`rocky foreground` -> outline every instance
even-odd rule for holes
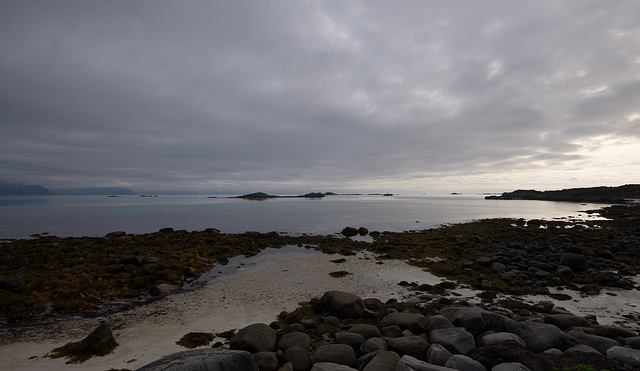
[[[176,353],[143,367],[138,370],[259,370],[264,371],[305,370],[426,371],[449,370],[479,371],[570,370],[631,370],[640,368],[640,338],[635,331],[617,326],[600,326],[594,317],[580,317],[544,301],[526,319],[511,311],[494,312],[477,307],[405,304],[396,302],[382,303],[376,299],[364,299],[346,292],[330,291],[290,313],[282,313],[277,321],[270,324],[258,323],[247,326],[236,333],[225,334],[229,339],[226,344],[216,343],[213,348],[204,348]],[[208,345],[211,339],[199,334],[190,334],[191,346]]]

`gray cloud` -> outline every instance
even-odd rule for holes
[[[340,1],[225,2],[191,1],[185,4],[166,1],[10,1],[0,4],[0,157],[0,177],[53,187],[122,185],[137,188],[176,188],[214,191],[254,189],[345,190],[386,190],[426,191],[458,188],[526,187],[561,188],[605,179],[592,175],[604,161],[609,165],[607,180],[616,184],[639,181],[640,166],[627,159],[603,159],[613,143],[625,143],[629,151],[639,150],[640,44],[640,5],[633,1],[440,2]]]

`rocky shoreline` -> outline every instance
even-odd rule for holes
[[[152,234],[130,235],[123,232],[112,233],[103,238],[62,238],[42,235],[32,240],[5,241],[0,246],[0,258],[3,268],[0,286],[0,307],[4,324],[1,329],[4,334],[19,333],[23,327],[37,332],[37,323],[70,314],[101,318],[154,300],[189,282],[195,283],[202,272],[237,255],[253,256],[265,248],[296,245],[333,254],[352,255],[359,251],[373,252],[381,265],[389,259],[405,261],[447,279],[439,284],[427,284],[417,281],[402,281],[397,284],[414,291],[414,298],[405,303],[385,307],[385,311],[415,311],[429,318],[445,308],[471,306],[466,300],[456,300],[454,290],[465,288],[477,291],[479,310],[500,314],[517,323],[544,322],[559,309],[546,303],[529,303],[521,298],[527,295],[543,295],[555,300],[571,300],[570,292],[577,292],[586,300],[606,290],[609,295],[622,295],[629,290],[637,291],[636,273],[640,270],[639,256],[640,248],[640,205],[618,205],[591,212],[601,214],[607,220],[536,220],[490,219],[420,231],[398,233],[369,231],[363,228],[345,228],[342,234],[329,236],[292,236],[276,233],[247,233],[229,236],[214,229],[192,232],[165,229]],[[637,332],[638,313],[631,311],[617,327]],[[590,325],[577,329],[593,336],[593,318],[586,318]],[[340,329],[349,330],[350,323],[343,319]],[[106,304],[118,301],[126,303],[118,308]],[[617,344],[631,346],[627,341],[616,337]],[[422,333],[425,341],[430,342],[430,334]],[[283,322],[277,330],[287,330]],[[477,345],[482,343],[474,334]]]
[[[401,303],[394,301],[383,303],[376,299],[363,299],[347,292],[330,291],[290,313],[284,312],[272,324],[254,323],[235,332],[219,335],[228,337],[226,344],[216,343],[212,348],[180,352],[151,363],[138,370],[152,371],[173,369],[242,370],[281,371],[290,370],[363,370],[367,371],[506,370],[630,370],[640,368],[640,338],[635,332],[623,327],[598,325],[596,318],[577,316],[547,302],[540,302],[536,308],[539,312],[529,313],[528,319],[510,311],[490,311],[476,306],[444,305],[440,304],[424,305]],[[212,338],[200,338],[204,341],[194,343],[192,347],[209,345]]]

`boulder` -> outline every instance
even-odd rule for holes
[[[404,355],[400,360],[396,366],[395,371],[457,371],[451,368],[435,365],[422,361],[410,356]]]
[[[539,353],[551,348],[555,348],[563,350],[578,344],[577,340],[571,336],[563,332],[557,327],[549,324],[533,322],[519,322],[515,333],[526,343],[526,349],[535,352]]]
[[[262,323],[256,323],[243,328],[230,339],[230,348],[233,350],[244,350],[253,353],[264,351],[275,351],[277,336],[276,331],[267,325]]]
[[[293,332],[285,334],[279,339],[277,349],[284,352],[288,349],[293,346],[297,346],[306,350],[309,350],[311,342],[310,337],[306,333],[300,332]]]
[[[381,329],[381,336],[384,337],[388,337],[393,338],[401,336],[402,330],[399,326],[395,325],[389,325],[391,326],[386,326]]]
[[[360,317],[365,307],[363,300],[358,296],[348,293],[340,291],[327,291],[321,298],[321,304],[332,311],[338,318],[355,318]]]
[[[195,371],[259,371],[252,361],[251,354],[245,351],[230,350],[219,348],[206,348],[202,349],[192,350],[175,353],[153,362],[142,367],[137,371],[170,371],[174,370]]]
[[[396,366],[400,359],[400,357],[397,353],[389,351],[381,351],[361,370],[366,371],[394,371],[396,368]]]
[[[529,368],[520,363],[514,362],[510,363],[505,363],[499,364],[495,366],[490,370],[492,371],[531,371]]]
[[[381,333],[378,327],[373,325],[367,324],[355,324],[350,327],[348,331],[354,333],[362,335],[365,340],[366,340],[372,337],[380,337]]]
[[[559,264],[571,268],[572,271],[576,272],[583,271],[587,269],[587,262],[586,257],[582,254],[567,252],[561,254]]]
[[[321,362],[313,365],[313,366],[310,371],[357,371],[357,370],[351,367],[339,364],[328,362]]]
[[[118,345],[114,338],[109,324],[105,322],[100,325],[83,339],[77,342],[69,343],[61,347],[53,349],[50,356],[52,358],[68,357],[71,360],[67,363],[78,363],[83,362],[94,356],[103,356],[112,352]]]
[[[544,317],[544,321],[557,327],[563,330],[566,330],[575,327],[589,327],[589,322],[584,318],[571,314],[549,314]]]
[[[433,330],[429,335],[430,343],[437,343],[442,345],[453,354],[462,354],[466,355],[471,350],[475,348],[475,343],[474,336],[464,328],[460,327],[449,328]]]
[[[622,338],[634,337],[637,336],[634,332],[626,328],[618,326],[612,325],[595,325],[590,327],[595,331],[596,335],[610,338],[614,339],[619,337]]]
[[[590,346],[582,344],[578,344],[565,350],[563,353],[569,355],[569,354],[582,353],[591,353],[599,355],[603,355],[602,353]]]
[[[299,371],[308,370],[312,365],[311,357],[308,351],[302,348],[294,346],[287,349],[282,356],[281,363],[285,364],[287,363],[291,363],[294,370]]]
[[[431,345],[427,353],[427,360],[429,363],[441,366],[444,366],[448,360],[453,354],[440,344],[435,343]]]
[[[374,337],[367,340],[359,347],[358,354],[361,356],[373,352],[381,350],[385,351],[389,349],[386,342],[380,338]]]
[[[414,313],[398,312],[394,312],[389,314],[382,319],[379,323],[380,327],[384,327],[392,325],[398,325],[402,330],[406,329],[410,330],[413,334],[418,334],[426,332],[427,322],[428,322],[427,318],[423,315]]]
[[[611,347],[607,352],[607,357],[620,362],[626,363],[635,368],[640,368],[640,350],[632,349],[619,346]]]
[[[624,345],[631,348],[636,349],[640,349],[640,336],[635,336],[633,337],[629,337],[624,339]]]
[[[352,367],[354,367],[356,363],[356,358],[354,350],[349,346],[345,344],[330,344],[318,348],[315,352],[312,359],[314,364],[324,362],[335,363]]]
[[[452,322],[454,326],[466,328],[469,332],[475,335],[488,331],[505,332],[514,332],[516,327],[516,322],[502,315],[495,313],[475,308],[461,307],[448,307],[440,310],[439,313],[444,316]]]
[[[352,347],[356,352],[360,347],[365,341],[362,335],[345,331],[340,331],[335,334],[335,342],[338,344],[346,344]]]
[[[286,363],[277,371],[296,371],[293,366],[292,363],[288,362],[290,363]]]
[[[278,371],[280,367],[278,360],[274,352],[259,352],[252,355],[253,363],[257,366],[260,371]]]
[[[444,328],[451,328],[455,327],[448,318],[442,315],[438,314],[438,315],[429,316],[426,327],[426,332],[431,332],[432,330]]]
[[[523,349],[526,348],[526,343],[517,335],[513,333],[505,332],[500,332],[496,333],[488,334],[479,339],[482,346],[495,344],[507,341],[514,341],[520,345]]]
[[[402,337],[391,339],[388,342],[390,349],[396,352],[401,356],[405,355],[409,355],[418,359],[425,360],[427,359],[427,355],[429,348],[429,343],[425,340],[419,336],[415,336]]]
[[[615,346],[620,346],[621,344],[616,340],[601,336],[588,334],[577,330],[573,330],[568,333],[578,340],[580,344],[588,345],[599,351],[601,354],[606,355],[608,349]]]
[[[485,367],[479,362],[467,356],[459,354],[456,354],[451,357],[444,366],[451,368],[461,371],[487,371]]]

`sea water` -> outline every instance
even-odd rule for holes
[[[574,217],[585,219],[594,217],[583,211],[597,209],[606,205],[562,202],[517,200],[486,200],[481,195],[335,195],[318,199],[300,198],[279,198],[256,201],[223,196],[212,198],[203,195],[142,197],[138,196],[74,196],[52,195],[48,196],[0,196],[0,239],[13,238],[27,238],[31,235],[46,233],[60,237],[77,236],[101,236],[114,231],[123,231],[136,234],[154,232],[166,227],[191,231],[215,228],[227,233],[241,233],[245,231],[320,234],[325,235],[339,233],[345,226],[364,227],[372,231],[401,231],[425,229],[445,224],[465,222],[478,219],[506,217],[510,218],[545,219]]]

